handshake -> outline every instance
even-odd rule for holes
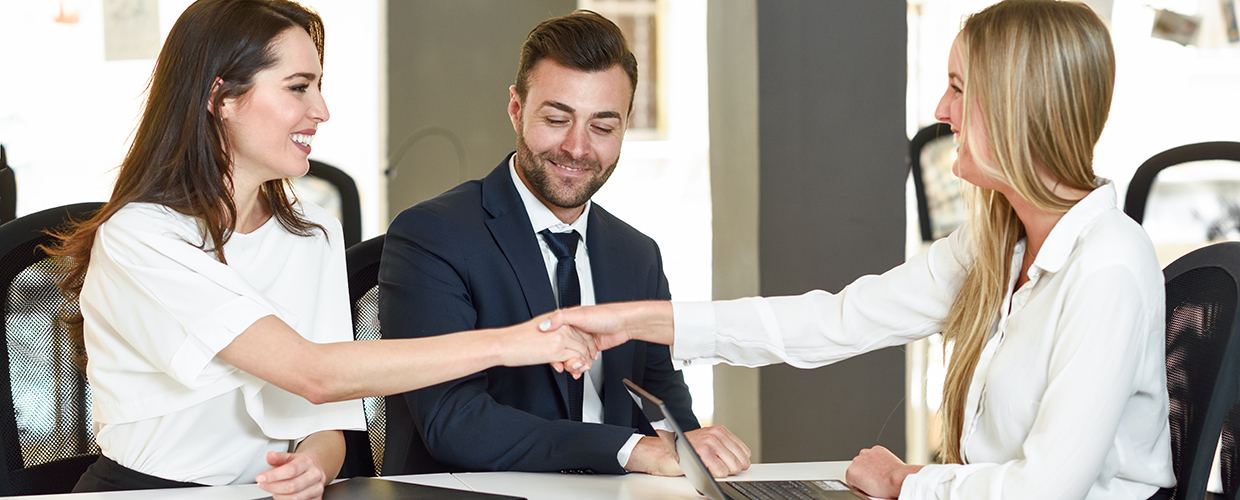
[[[519,336],[508,338],[510,345],[504,351],[503,366],[521,366],[548,362],[558,372],[568,371],[574,378],[579,378],[590,369],[592,361],[599,359],[600,352],[633,340],[669,345],[674,341],[671,303],[666,301],[641,301],[569,308],[547,313],[518,326]]]
[[[506,367],[547,362],[558,372],[568,372],[573,378],[581,378],[590,368],[592,362],[599,359],[601,352],[633,340],[669,345],[674,341],[672,306],[668,301],[645,301],[577,307],[558,310],[535,318],[521,325],[519,339],[514,338],[519,347],[508,352],[504,360]],[[723,426],[715,425],[687,432],[686,437],[713,476],[723,478],[749,468],[751,452],[743,442]],[[649,436],[642,438],[633,449],[625,470],[667,476],[682,475],[674,448],[668,445],[672,440],[670,431],[658,430],[659,437]]]

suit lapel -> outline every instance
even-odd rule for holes
[[[537,239],[533,231],[530,220],[508,170],[509,161],[506,157],[482,182],[482,196],[483,206],[493,218],[486,221],[486,225],[516,275],[526,301],[530,318],[554,310],[557,306]],[[548,367],[557,384],[562,403],[567,409],[567,373],[556,373]]]
[[[633,270],[629,254],[622,250],[615,231],[610,227],[614,218],[595,203],[590,210],[588,226],[587,248],[590,258],[596,304],[635,300]],[[633,402],[623,384],[623,378],[633,379],[634,353],[635,347],[632,341],[603,352],[604,370],[604,423],[632,427]]]

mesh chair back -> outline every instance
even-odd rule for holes
[[[15,175],[11,168],[9,168],[7,161],[7,153],[3,145],[0,145],[0,224],[6,223],[16,218],[16,190]]]
[[[962,224],[968,216],[960,191],[960,184],[951,171],[956,155],[954,138],[949,124],[939,123],[921,129],[910,142],[909,162],[917,204],[920,234],[923,242],[930,242],[948,235]]]
[[[1237,322],[1237,308],[1240,303],[1240,242],[1225,242],[1196,250],[1170,264],[1164,271],[1166,282],[1166,357],[1173,459],[1177,483],[1174,493],[1176,499],[1202,499],[1225,416],[1232,407],[1240,389],[1240,326]]]
[[[346,252],[349,291],[352,308],[355,341],[378,340],[382,338],[378,312],[378,275],[384,240],[382,235],[349,247]],[[367,432],[346,431],[346,459],[340,477],[363,476],[376,476],[382,472],[386,420],[384,397],[371,397],[363,399],[367,423]]]
[[[87,203],[56,208],[29,215],[0,226],[0,284],[4,321],[0,328],[7,349],[0,350],[0,397],[6,402],[0,405],[0,441],[3,445],[3,465],[0,469],[0,494],[69,493],[84,469],[97,458],[98,449],[91,428],[89,387],[74,361],[75,352],[66,329],[57,320],[66,307],[75,308],[76,304],[65,304],[56,285],[58,263],[37,247],[53,242],[44,232],[61,226],[69,218],[80,220],[87,218],[101,207],[101,203]]]
[[[1220,457],[1220,469],[1223,486],[1223,498],[1234,499],[1238,498],[1237,494],[1240,489],[1240,442],[1240,405],[1233,405],[1225,420],[1222,435],[1222,447]]]
[[[316,160],[309,160],[309,168],[308,175],[295,180],[297,193],[300,198],[320,206],[335,214],[341,222],[346,247],[351,247],[361,242],[362,224],[361,219],[360,198],[357,186],[352,177],[340,169]]]

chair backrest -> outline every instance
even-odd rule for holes
[[[947,235],[961,225],[968,217],[960,191],[959,180],[950,172],[955,159],[955,143],[950,125],[946,123],[936,123],[920,130],[910,142],[908,160],[913,181],[918,213],[920,234],[923,242],[931,242]]]
[[[1196,250],[1168,265],[1164,271],[1166,290],[1166,359],[1174,469],[1177,480],[1173,498],[1198,500],[1205,497],[1206,485],[1225,416],[1235,403],[1240,392],[1240,325],[1237,321],[1237,311],[1240,306],[1240,242],[1224,242]]]
[[[1162,152],[1147,160],[1137,169],[1128,187],[1123,211],[1139,223],[1144,223],[1147,204],[1155,181],[1160,172],[1169,167],[1188,163],[1215,160],[1227,160],[1240,162],[1240,142],[1219,141],[1192,144],[1176,147]]]
[[[102,203],[84,203],[50,209],[25,216],[0,226],[0,289],[4,319],[0,326],[0,334],[7,348],[0,350],[0,399],[0,442],[3,446],[0,468],[0,495],[60,493],[69,493],[84,469],[97,458],[98,448],[91,429],[89,387],[74,360],[75,352],[66,329],[57,320],[66,308],[76,308],[76,304],[66,304],[57,287],[57,262],[37,247],[54,242],[44,231],[60,227],[68,220],[85,220],[101,207]]]
[[[308,176],[296,180],[299,197],[305,199],[336,213],[341,221],[346,247],[350,247],[361,242],[362,227],[360,198],[357,186],[352,177],[340,169],[316,160],[309,160]],[[321,183],[325,183],[330,187],[325,190]]]
[[[349,293],[351,301],[355,341],[378,340],[382,338],[378,312],[378,275],[385,237],[381,235],[349,247],[346,252]],[[368,432],[346,431],[345,436],[347,449],[345,463],[339,477],[366,476],[375,476],[381,473],[384,453],[385,427],[386,426],[384,397],[371,397],[364,400]]]
[[[16,218],[16,189],[15,174],[9,166],[7,162],[7,153],[3,145],[0,143],[0,224],[6,223]]]

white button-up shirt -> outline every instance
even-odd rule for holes
[[[1011,261],[1012,276],[996,326],[982,352],[967,394],[961,445],[965,465],[929,465],[903,482],[900,499],[984,498],[989,499],[1146,499],[1160,487],[1175,485],[1171,459],[1165,362],[1164,284],[1152,245],[1141,227],[1117,209],[1114,187],[1107,183],[1076,204],[1054,227],[1027,273],[1030,280],[1016,290],[1016,278],[1024,258],[1025,241],[1018,243]],[[674,362],[724,362],[750,367],[782,362],[803,368],[817,367],[880,348],[905,343],[939,332],[974,258],[967,225],[933,245],[929,251],[881,275],[861,277],[837,294],[815,291],[796,297],[753,298],[711,303],[675,303]]]

